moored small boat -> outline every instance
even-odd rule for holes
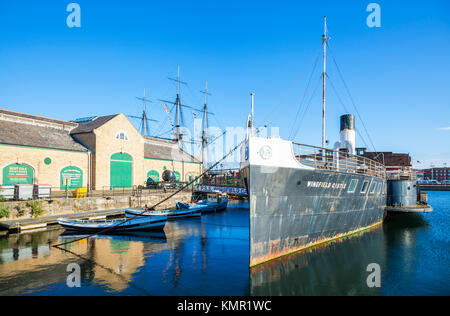
[[[169,220],[180,218],[195,217],[200,217],[202,214],[202,210],[207,206],[201,205],[191,205],[184,203],[176,202],[177,209],[173,210],[149,210],[147,211],[131,209],[125,209],[125,213],[127,217],[143,217],[164,215],[168,217]]]
[[[204,213],[222,211],[226,209],[228,205],[228,201],[229,199],[226,193],[208,193],[206,199],[195,203],[196,206],[203,206],[202,212]]]
[[[167,220],[167,215],[162,214],[157,216],[151,216],[122,219],[106,220],[87,220],[71,219],[59,218],[58,223],[67,230],[91,233],[114,233],[123,232],[146,231],[155,231],[163,229]]]

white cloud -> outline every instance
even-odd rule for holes
[[[441,127],[443,128],[439,128],[439,130],[450,130],[450,127]]]

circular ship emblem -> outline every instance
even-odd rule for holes
[[[262,159],[267,160],[271,158],[272,154],[272,149],[268,146],[264,146],[260,149],[259,153]]]

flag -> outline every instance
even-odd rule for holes
[[[172,127],[173,125],[172,121],[170,117],[170,112],[166,104],[163,104],[163,106],[168,116],[169,122]]]

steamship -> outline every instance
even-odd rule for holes
[[[325,64],[327,33],[325,18],[324,49],[323,96],[323,124],[322,147],[299,144],[276,137],[258,137],[253,126],[253,96],[252,100],[252,113],[247,122],[248,133],[244,144],[241,149],[241,172],[248,192],[250,209],[250,266],[254,266],[278,257],[309,247],[370,228],[381,223],[384,217],[386,202],[386,173],[385,166],[367,158],[355,155],[355,124],[354,115],[348,114],[340,117],[340,140],[336,142],[333,149],[325,149]]]

